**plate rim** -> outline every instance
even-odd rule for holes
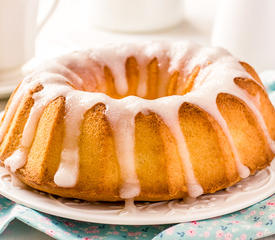
[[[74,209],[62,211],[62,208],[55,204],[58,210],[49,208],[49,207],[41,205],[40,206],[36,203],[30,202],[27,200],[25,200],[29,198],[21,198],[13,194],[17,191],[26,191],[32,194],[39,194],[39,197],[47,198],[47,200],[56,201],[52,199],[47,195],[44,196],[40,194],[33,191],[32,188],[22,189],[15,188],[10,191],[0,188],[0,194],[9,199],[17,203],[32,209],[34,209],[44,213],[59,217],[80,221],[93,223],[108,224],[131,225],[151,225],[174,224],[184,222],[196,221],[220,216],[235,212],[253,205],[267,198],[275,193],[275,186],[270,183],[263,187],[267,190],[261,194],[255,194],[254,198],[247,201],[242,202],[237,205],[232,205],[231,207],[221,208],[213,214],[211,210],[195,218],[189,219],[185,219],[187,214],[183,213],[181,217],[177,216],[172,217],[170,216],[158,216],[153,219],[146,217],[147,216],[138,218],[135,216],[128,215],[128,216],[113,215],[95,214],[89,214],[89,218],[85,215],[81,215],[82,211],[79,211],[79,209]],[[275,181],[275,170],[271,170],[271,183]],[[1,167],[0,166],[0,170],[5,168]],[[257,189],[253,191],[257,193]],[[2,183],[0,180],[0,186]],[[9,173],[6,169],[4,170]],[[78,210],[78,214],[76,213]]]

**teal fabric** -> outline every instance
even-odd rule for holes
[[[255,205],[243,210],[216,218],[173,225],[143,226],[133,226],[111,225],[100,224],[80,222],[66,219],[45,214],[39,212],[17,204],[5,198],[0,196],[0,234],[3,233],[8,224],[16,218],[25,223],[49,235],[56,239],[64,240],[83,239],[81,240],[98,239],[108,239],[115,240],[128,239],[145,240],[150,239],[159,240],[163,239],[167,240],[188,239],[224,239],[228,240],[232,239],[247,240],[261,238],[275,234],[275,193],[272,196]],[[274,81],[270,81],[270,76],[267,81],[263,79],[274,105],[275,103],[275,71],[274,73]]]
[[[154,238],[154,240],[159,240],[163,239],[167,240],[190,239],[222,239],[229,240],[233,239],[246,240],[253,240],[269,236],[275,234],[275,194],[269,198],[246,209],[230,214],[206,220],[179,224],[167,229]]]

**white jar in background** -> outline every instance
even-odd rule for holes
[[[20,75],[21,66],[34,56],[35,46],[35,40],[37,33],[53,12],[57,5],[57,0],[55,0],[49,12],[42,22],[37,27],[37,21],[36,21],[38,9],[38,0],[0,0],[0,77],[1,87],[10,82],[8,81],[19,80],[15,77]]]
[[[182,21],[183,17],[182,0],[90,0],[90,20],[92,25],[106,29],[115,31],[132,32],[145,32],[161,30],[174,26]]]
[[[216,46],[220,46],[227,49],[242,60],[246,61],[258,70],[275,69],[275,0],[221,0],[218,10],[212,36],[212,44]]]

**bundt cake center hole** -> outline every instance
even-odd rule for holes
[[[162,97],[174,95],[183,95],[191,91],[196,77],[200,70],[199,66],[195,67],[190,74],[186,76],[182,76],[179,71],[174,71],[172,74],[168,72],[168,64],[162,68],[167,68],[165,74],[165,69],[160,69],[160,65],[157,58],[152,59],[146,66],[140,66],[135,57],[130,57],[126,59],[125,68],[125,73],[119,74],[108,66],[104,66],[104,81],[98,81],[101,83],[91,87],[87,83],[86,91],[97,92],[102,92],[113,98],[120,99],[129,96],[137,96],[146,99],[156,99]],[[123,93],[119,90],[126,90]],[[126,87],[122,84],[128,85]]]

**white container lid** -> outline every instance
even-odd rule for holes
[[[90,20],[93,25],[106,29],[115,31],[132,32],[142,32],[155,31],[172,27],[181,22],[183,18],[182,0],[92,0],[90,7],[91,12],[90,16],[91,16]]]

